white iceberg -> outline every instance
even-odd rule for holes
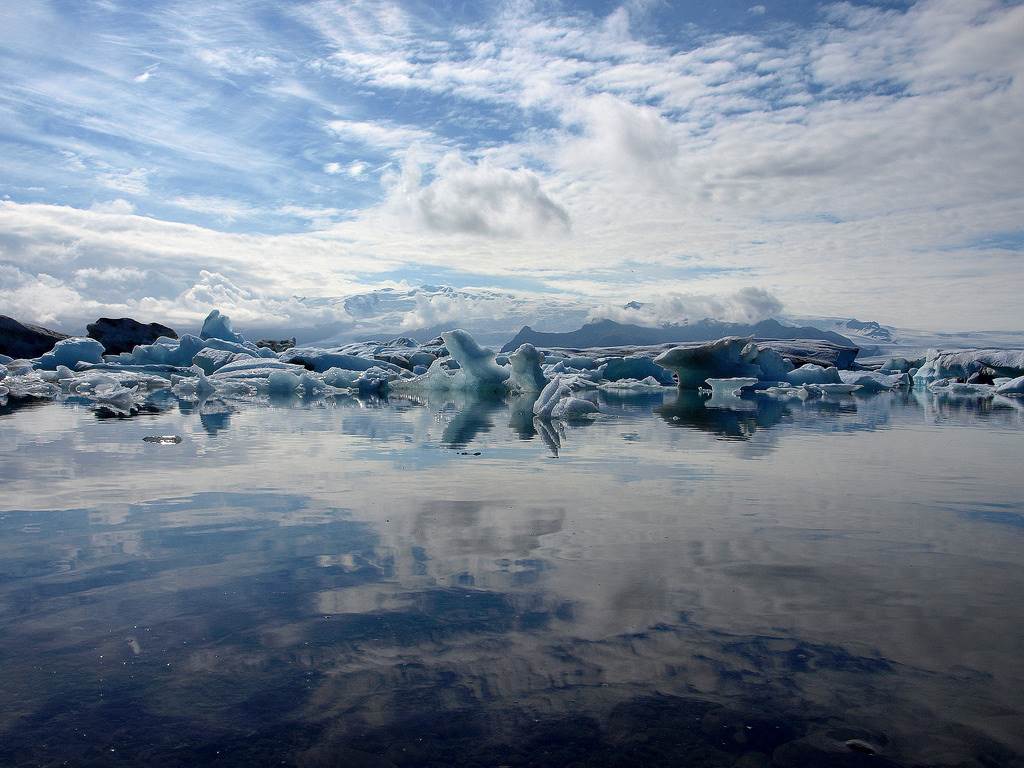
[[[104,346],[94,339],[77,337],[59,340],[50,352],[43,354],[39,359],[38,368],[53,370],[62,365],[70,369],[75,368],[79,362],[90,363],[103,363]]]

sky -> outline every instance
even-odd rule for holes
[[[991,0],[923,0],[919,2],[601,2],[251,1],[26,0],[0,9],[0,314],[70,329],[106,314],[190,326],[217,306],[241,324],[294,327],[349,322],[342,304],[322,299],[426,283],[503,292],[540,305],[579,307],[591,316],[616,316],[627,301],[640,301],[652,320],[818,315],[869,319],[914,329],[1024,329],[1024,4]],[[439,294],[417,310],[442,323],[473,311],[470,291],[456,302]],[[484,312],[501,312],[492,294]]]

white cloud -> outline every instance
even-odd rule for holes
[[[122,198],[117,198],[112,200],[93,203],[90,207],[91,211],[102,213],[119,214],[130,214],[134,212],[135,206],[130,202]]]
[[[191,195],[176,197],[167,202],[179,208],[210,216],[228,223],[257,216],[262,210],[243,201],[217,196],[207,196]]]
[[[141,73],[132,78],[135,83],[143,83],[147,82],[158,68],[159,65],[155,64],[149,67],[148,67]]]
[[[608,318],[623,322],[652,326],[668,324],[677,324],[709,318],[740,323],[755,323],[768,318],[779,316],[783,310],[783,303],[771,292],[762,288],[747,286],[731,294],[717,295],[683,294],[674,292],[657,295],[645,301],[639,302],[640,307],[628,307],[623,304],[600,306],[591,311],[590,319]]]
[[[429,131],[407,126],[396,125],[386,122],[357,121],[337,119],[327,122],[328,129],[340,139],[379,148],[392,150],[406,148],[411,145],[432,140],[433,136]]]
[[[748,8],[748,13],[757,16],[762,16],[766,14],[767,10],[766,6],[762,4],[758,4],[752,6]]]
[[[569,213],[545,192],[537,175],[525,169],[511,170],[492,166],[485,161],[475,164],[469,163],[457,153],[449,153],[433,168],[435,178],[426,185],[422,184],[421,170],[414,156],[407,156],[400,177],[394,180],[391,203],[400,214],[406,212],[426,229],[439,232],[514,237],[539,233],[566,234],[570,229]]]
[[[362,177],[369,167],[367,163],[357,160],[346,164],[342,164],[338,162],[329,162],[323,165],[323,171],[330,175],[337,175],[344,174],[354,179]]]
[[[133,195],[145,195],[148,191],[148,177],[151,172],[145,168],[134,168],[130,170],[114,170],[100,174],[97,181],[103,186],[121,193]]]

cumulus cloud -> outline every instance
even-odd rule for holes
[[[528,170],[496,167],[485,161],[470,163],[456,153],[449,153],[433,168],[434,178],[427,184],[422,184],[422,171],[414,156],[406,156],[400,177],[393,179],[392,205],[401,213],[405,211],[424,227],[438,232],[513,237],[539,233],[567,233],[570,229],[569,213],[548,195],[536,174]]]

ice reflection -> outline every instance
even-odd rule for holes
[[[603,416],[584,426],[534,420],[530,400],[333,401],[220,411],[199,403],[116,421],[98,419],[89,409],[51,404],[7,412],[0,421],[0,640],[0,764],[102,764],[114,755],[129,764],[458,765],[1019,765],[1024,674],[1017,629],[1023,617],[1024,504],[1016,472],[1018,411],[993,404],[959,408],[914,393],[789,404],[756,397],[741,409],[708,407],[705,397],[669,391],[663,395],[601,396]],[[150,446],[144,434],[182,434],[180,445]]]

